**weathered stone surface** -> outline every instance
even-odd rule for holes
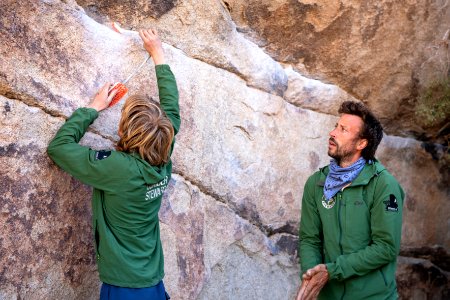
[[[404,246],[401,251],[400,256],[419,258],[429,260],[433,264],[445,271],[450,271],[450,255],[445,247],[435,245],[431,246],[413,247]]]
[[[343,1],[331,0],[326,1],[308,0],[224,0],[229,9],[231,17],[240,31],[264,48],[276,60],[294,65],[297,69],[322,79],[333,82],[359,99],[369,104],[381,117],[390,132],[406,134],[412,131],[423,133],[423,129],[417,124],[413,110],[418,90],[437,77],[448,76],[449,66],[449,37],[446,33],[450,27],[450,6],[447,1],[428,1],[424,0],[404,1],[359,1],[347,0]]]
[[[168,196],[161,209],[160,215],[162,226],[163,245],[165,249],[166,265],[166,284],[174,299],[228,299],[232,298],[269,299],[287,299],[294,296],[298,283],[296,279],[298,272],[297,262],[290,254],[264,235],[258,228],[236,215],[233,210],[213,197],[205,194],[198,188],[178,175],[175,175],[168,190]],[[267,273],[271,275],[267,276],[254,276]],[[224,278],[231,280],[228,284],[224,282]],[[276,285],[270,284],[277,281]]]
[[[298,193],[309,174],[328,161],[325,151],[327,133],[318,131],[323,125],[331,129],[335,121],[333,117],[298,108],[288,104],[280,97],[268,94],[256,89],[246,88],[245,82],[237,77],[231,77],[228,72],[215,69],[195,60],[183,60],[184,68],[176,68],[177,79],[185,84],[181,87],[185,120],[181,135],[177,141],[177,150],[174,156],[176,171],[218,198],[230,204],[237,213],[267,232],[286,231],[295,235],[299,212]],[[309,144],[309,147],[298,147],[299,143]],[[198,70],[194,75],[190,69]],[[281,153],[279,145],[284,145]]]
[[[112,21],[116,21],[122,24],[124,29],[133,29],[158,25],[165,41],[189,54],[190,56],[234,73],[246,80],[247,84],[275,94],[282,95],[287,86],[287,78],[282,67],[254,44],[238,33],[225,7],[219,1],[211,0],[197,1],[193,0],[177,1],[138,1],[133,1],[133,5],[124,4],[123,1],[93,1],[81,0],[77,3],[83,6],[88,14],[100,22],[107,24]],[[156,20],[154,15],[162,15]],[[162,7],[157,4],[167,3]]]
[[[0,299],[97,299],[99,285],[93,255],[90,222],[90,189],[57,168],[46,156],[45,147],[63,121],[78,107],[86,105],[89,99],[104,82],[121,80],[146,57],[137,34],[130,30],[121,35],[111,30],[107,20],[118,20],[132,28],[157,24],[163,36],[167,58],[177,78],[179,86],[182,123],[173,158],[175,174],[161,208],[160,219],[166,266],[166,285],[173,299],[209,299],[213,298],[284,299],[292,298],[298,285],[297,234],[303,185],[310,174],[328,162],[326,151],[328,133],[337,121],[336,109],[343,100],[355,98],[331,84],[307,78],[288,67],[283,68],[236,30],[224,7],[213,1],[151,1],[146,7],[143,2],[78,2],[84,9],[73,1],[49,1],[0,2],[0,57],[2,64],[0,74],[0,153],[0,220],[7,228],[0,233]],[[380,147],[379,158],[399,180],[407,193],[402,245],[416,248],[437,244],[449,249],[448,219],[449,214],[448,187],[431,156],[413,139],[387,136]],[[121,104],[101,113],[82,143],[98,148],[113,148],[120,112]],[[130,93],[143,93],[154,98],[157,94],[153,66],[150,62],[129,84]],[[424,285],[427,294],[441,287]]]
[[[46,147],[55,130],[63,123],[62,119],[52,117],[37,108],[29,107],[18,101],[0,97],[0,106],[2,110],[0,114],[0,178],[0,221],[2,228],[0,239],[0,299],[79,299],[87,297],[99,288],[93,252],[90,224],[90,188],[82,184],[56,167],[46,155]]]
[[[284,99],[288,102],[297,106],[315,111],[333,115],[338,115],[339,108],[342,102],[347,101],[359,101],[335,85],[324,83],[318,80],[308,78],[293,70],[291,66],[285,69],[288,79],[288,88],[284,95]]]
[[[450,274],[448,269],[444,270],[440,268],[426,259],[406,257],[400,256],[398,259],[398,266],[396,275],[399,293],[402,299],[414,300],[429,299],[434,300],[449,299],[450,295]]]
[[[443,245],[446,249],[450,249],[450,241],[449,220],[450,212],[448,182],[443,181],[436,161],[431,160],[429,154],[424,150],[420,143],[412,139],[388,136],[383,139],[378,152],[378,156],[382,163],[386,165],[391,172],[400,182],[406,193],[402,238],[402,245],[406,246],[435,245],[433,244]]]

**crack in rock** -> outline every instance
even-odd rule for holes
[[[40,104],[35,98],[28,94],[16,92],[12,91],[9,87],[4,86],[0,86],[0,95],[4,97],[9,99],[18,101],[23,103],[28,106],[37,108],[49,115],[56,118],[61,118],[65,120],[68,118],[68,117],[56,110],[50,109]]]
[[[251,141],[254,141],[254,139],[248,131],[242,126],[236,125],[232,127],[235,128],[242,132],[247,139]]]
[[[270,237],[276,234],[288,234],[293,236],[297,236],[297,229],[295,225],[288,222],[282,226],[277,228],[273,228],[268,225],[263,224],[258,215],[253,216],[250,212],[250,217],[245,213],[243,208],[238,206],[237,204],[223,196],[221,196],[195,179],[192,179],[181,170],[174,170],[173,173],[181,177],[188,182],[199,189],[205,195],[209,196],[217,201],[226,205],[230,209],[238,216],[258,228],[265,236]]]

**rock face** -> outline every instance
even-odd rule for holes
[[[261,2],[175,1],[24,1],[7,1],[0,2],[0,128],[0,219],[3,226],[0,236],[0,299],[98,299],[99,284],[93,252],[90,224],[90,189],[56,167],[46,155],[46,146],[57,130],[76,108],[84,106],[104,82],[122,80],[146,57],[135,28],[157,26],[163,38],[168,61],[179,84],[182,125],[174,153],[174,175],[164,199],[160,214],[166,273],[165,284],[173,299],[293,299],[299,283],[297,253],[300,201],[305,181],[319,167],[327,164],[326,146],[329,129],[333,128],[340,103],[348,99],[368,101],[382,116],[385,123],[401,127],[395,109],[385,111],[386,104],[405,99],[399,86],[397,96],[382,101],[365,92],[368,68],[360,67],[373,62],[363,48],[351,49],[354,37],[349,32],[336,31],[336,40],[323,39],[319,52],[312,36],[305,37],[312,45],[283,41],[301,21],[304,35],[314,23],[316,32],[330,32],[345,20],[351,30],[357,30],[363,9],[347,1],[321,10],[318,4],[281,1]],[[403,251],[399,266],[399,288],[404,299],[418,299],[429,294],[448,295],[448,265],[431,260],[426,253],[434,253],[431,246],[439,245],[441,253],[448,253],[450,238],[447,224],[450,213],[448,182],[443,181],[437,164],[416,139],[387,135],[380,147],[378,157],[399,180],[406,192],[402,249],[426,249],[422,251]],[[113,148],[120,112],[121,104],[102,112],[81,142],[97,149]],[[420,63],[419,55],[401,50],[394,65],[385,66],[373,86],[375,95],[383,90],[381,80],[398,82],[397,71],[405,61]],[[154,66],[150,63],[128,85],[130,93],[141,93],[157,98]],[[436,26],[431,7],[428,24],[421,10],[409,14],[431,27],[411,29],[414,37],[429,37],[429,28]],[[420,270],[431,270],[434,265],[441,270],[438,281],[428,285]],[[374,37],[382,38],[386,28],[375,24],[364,33],[370,45]],[[340,66],[336,63],[342,55],[338,41],[345,43],[352,51]],[[120,21],[127,30],[122,34],[113,32],[109,21]],[[272,28],[260,18],[271,19],[273,11],[278,13]],[[281,39],[267,44],[269,30],[273,39],[278,31]],[[420,283],[420,290],[413,292],[407,288]],[[361,72],[349,79],[349,69]],[[287,18],[291,12],[300,12],[299,17]],[[409,280],[409,269],[419,274]],[[366,22],[376,13],[369,9]],[[291,62],[292,66],[283,65],[276,61]],[[309,7],[316,7],[316,14],[310,13]],[[310,74],[298,73],[307,69]]]
[[[414,113],[415,101],[418,92],[436,78],[449,76],[449,54],[450,7],[446,1],[436,1],[416,0],[404,2],[400,1],[380,1],[328,0],[324,1],[310,0],[224,0],[237,29],[257,43],[268,53],[277,60],[294,65],[296,69],[337,84],[355,97],[365,102],[380,116],[389,132],[403,135],[413,132],[424,134]]]
[[[442,249],[439,250],[426,248],[428,249],[420,249],[426,251],[427,259],[406,257],[400,256],[398,260],[397,277],[397,282],[400,295],[405,299],[448,299],[450,296],[450,275],[448,265],[450,256]],[[441,255],[437,257],[432,257],[440,252],[445,254],[443,258],[441,253]]]

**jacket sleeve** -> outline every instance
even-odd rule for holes
[[[113,151],[96,151],[78,144],[78,143],[85,133],[90,124],[98,117],[98,113],[95,109],[89,108],[78,108],[59,130],[47,148],[47,152],[50,158],[61,168],[82,182],[89,185],[102,190],[111,190],[121,184],[120,173],[115,162],[114,156],[120,155]],[[99,158],[99,153],[104,156]]]
[[[174,129],[175,135],[177,134],[180,128],[181,121],[180,117],[179,102],[179,95],[175,78],[171,70],[169,65],[165,64],[160,65],[156,65],[155,69],[156,71],[157,81],[159,93],[160,104],[162,108],[165,112],[167,116],[170,120],[172,124]]]
[[[374,190],[374,199],[373,205],[370,209],[371,221],[371,244],[364,248],[354,253],[339,256],[335,262],[326,264],[331,279],[344,280],[352,276],[362,276],[387,264],[396,260],[400,250],[400,245],[402,222],[402,216],[404,193],[401,187],[392,175],[385,171],[380,174]]]
[[[317,176],[312,175],[307,181],[305,185],[302,200],[301,215],[299,235],[299,254],[302,273],[306,272],[309,269],[319,264],[323,263],[322,251],[323,247],[323,241],[322,224],[316,204],[315,193],[314,193],[316,186]]]

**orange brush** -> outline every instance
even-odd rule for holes
[[[113,90],[117,90],[117,92],[110,103],[109,106],[110,107],[114,105],[119,102],[124,95],[128,92],[128,89],[125,85],[132,77],[138,73],[138,72],[142,67],[148,61],[150,57],[149,53],[145,60],[136,68],[132,74],[130,74],[126,80],[122,82],[118,82],[114,84],[112,88],[111,87],[109,91],[108,92],[109,95]]]
[[[128,89],[123,83],[119,82],[118,82],[113,85],[113,87],[109,90],[108,94],[109,94],[115,90],[117,90],[117,92],[111,101],[109,105],[109,107],[111,107],[121,100],[121,99],[128,91]]]

